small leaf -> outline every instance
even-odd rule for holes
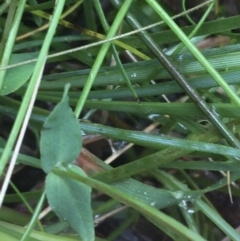
[[[6,95],[15,91],[21,87],[21,86],[27,82],[32,74],[35,64],[35,62],[33,62],[28,64],[15,67],[7,70],[6,75],[4,79],[2,88],[0,91],[0,95]],[[19,54],[13,54],[11,57],[9,64],[10,65],[33,59],[37,57],[38,53],[23,53]]]
[[[50,205],[53,211],[62,219],[68,222],[72,229],[77,232],[80,237],[82,241],[95,241],[94,230],[94,226],[91,205],[90,203],[91,199],[91,188],[84,184],[76,181],[69,178],[62,177],[51,172],[47,175],[46,184],[46,194]],[[78,174],[83,176],[87,175],[78,167]]]
[[[41,133],[40,147],[42,166],[43,170],[47,173],[51,171],[54,166],[60,163],[70,163],[74,161],[80,153],[81,145],[81,135],[78,121],[74,115],[74,114],[68,103],[67,89],[66,87],[64,95],[60,103],[56,105],[56,106],[50,115],[49,115],[44,124]]]

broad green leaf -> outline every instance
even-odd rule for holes
[[[32,74],[35,64],[35,62],[33,62],[28,64],[15,67],[7,70],[6,75],[3,82],[3,86],[1,90],[0,91],[0,95],[6,95],[15,91],[21,87],[21,86],[27,82]],[[10,65],[18,63],[36,58],[38,53],[23,53],[19,54],[13,54],[11,58],[9,63]]]
[[[51,172],[47,175],[46,184],[46,194],[50,205],[53,211],[62,219],[68,222],[72,228],[72,229],[76,231],[80,237],[82,241],[95,241],[94,230],[94,226],[92,214],[91,204],[91,189],[89,186],[66,177],[59,176]],[[86,174],[78,167],[78,175],[86,177]]]
[[[56,105],[52,113],[49,115],[44,124],[41,133],[40,147],[42,166],[43,170],[47,173],[58,163],[71,163],[76,159],[79,154],[81,147],[81,135],[78,122],[73,112],[68,103],[67,89],[66,87],[64,95],[60,103]]]

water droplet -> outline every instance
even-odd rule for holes
[[[154,120],[161,115],[157,114],[151,114],[147,117],[151,120]]]
[[[135,73],[131,74],[132,79],[133,78],[136,78],[138,76],[136,75],[138,74]]]
[[[87,134],[83,131],[81,129],[81,134],[82,136],[86,136]]]
[[[125,141],[121,141],[117,140],[119,141],[112,141],[112,145],[115,150],[116,151],[117,151],[124,148],[126,146],[127,146],[128,143]]]
[[[238,157],[234,157],[234,159],[237,159],[235,160],[240,161],[240,158]]]
[[[172,193],[172,196],[177,199],[181,199],[183,196],[183,192],[181,191],[176,191]]]
[[[97,219],[102,215],[98,214],[94,216],[94,219]]]
[[[214,114],[218,117],[221,116],[217,113],[216,108],[217,107],[213,106],[212,105],[211,110],[213,113]]]
[[[186,211],[190,214],[193,214],[195,211],[193,209],[189,209]]]
[[[236,131],[236,126],[234,124],[232,128],[233,133],[237,132]]]
[[[150,204],[151,206],[155,206],[156,202],[151,202]]]
[[[182,61],[183,59],[183,55],[179,55],[177,59],[179,60],[177,61]]]
[[[195,212],[195,200],[189,195],[188,197],[187,195],[187,199],[183,199],[179,204],[179,207],[186,211],[187,213],[192,214]]]
[[[99,225],[101,222],[100,218],[101,216],[102,215],[98,214],[94,216],[94,225],[95,227]]]
[[[147,195],[147,192],[144,192],[144,195]]]
[[[184,209],[186,209],[187,205],[187,204],[186,200],[182,200],[179,204],[180,207]]]

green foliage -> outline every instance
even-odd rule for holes
[[[72,163],[76,159],[80,152],[81,146],[81,135],[80,131],[79,124],[70,107],[68,104],[68,98],[67,94],[69,86],[65,90],[64,95],[60,103],[56,105],[54,109],[44,123],[41,134],[40,146],[42,166],[43,170],[47,173],[49,173],[53,167],[59,164],[64,163]]]
[[[0,174],[4,183],[0,195],[0,204],[17,203],[27,208],[28,213],[24,214],[12,208],[3,206],[0,211],[0,237],[5,240],[52,240],[73,241],[114,240],[124,232],[147,222],[151,230],[146,234],[151,241],[152,225],[156,226],[161,240],[223,240],[226,236],[235,241],[240,241],[239,233],[225,220],[236,221],[224,215],[229,213],[227,207],[232,195],[234,204],[239,196],[240,125],[239,118],[239,88],[240,40],[238,31],[240,15],[232,16],[225,12],[240,7],[238,2],[205,1],[191,9],[186,9],[200,1],[176,1],[174,7],[167,1],[148,0],[144,1],[130,0],[54,1],[16,0],[1,2],[0,9],[0,127],[1,144]],[[10,183],[15,193],[4,195],[13,168],[18,172],[24,165],[45,171],[46,179],[39,190],[32,186],[30,191],[19,191],[16,187],[18,183]],[[95,235],[94,226],[100,222],[112,222],[114,228],[106,235],[101,233],[101,225]],[[231,203],[231,216],[240,211]],[[119,156],[115,169],[108,164]],[[51,213],[41,212],[47,205],[51,207]],[[219,200],[219,195],[225,198],[224,207]],[[113,153],[103,162],[109,151]],[[139,236],[145,230],[140,227]],[[105,239],[98,238],[98,234],[102,235]],[[180,15],[173,15],[184,10]],[[19,153],[20,147],[24,154]]]
[[[94,240],[94,230],[91,206],[91,188],[68,178],[60,177],[52,173],[51,170],[56,166],[60,166],[64,163],[71,163],[78,157],[81,147],[81,135],[78,122],[72,111],[72,110],[68,104],[68,98],[67,94],[70,86],[67,85],[61,102],[55,107],[44,123],[41,135],[40,147],[42,168],[47,174],[46,183],[46,194],[50,205],[53,211],[62,219],[68,222],[73,229],[77,232],[83,241],[89,241]],[[84,172],[80,170],[80,175],[86,175]]]
[[[94,227],[92,215],[91,204],[91,188],[88,186],[66,177],[59,176],[53,173],[48,173],[46,181],[46,194],[50,205],[53,211],[62,219],[68,222],[73,229],[79,234],[81,240],[86,241],[92,241],[95,239],[94,232]],[[86,174],[78,168],[78,173],[82,176],[86,176]]]
[[[27,82],[32,74],[35,64],[34,62],[26,65],[18,66],[18,67],[7,70],[7,72],[3,82],[3,85],[0,91],[0,95],[6,95],[11,93],[17,90],[23,85]],[[38,54],[36,53],[23,53],[19,54],[13,54],[11,57],[9,64],[17,64],[17,63],[29,60],[36,58]]]

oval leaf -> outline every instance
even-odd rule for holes
[[[31,63],[27,64],[8,69],[6,73],[6,75],[4,79],[2,88],[0,91],[0,95],[6,95],[15,91],[21,87],[22,85],[26,83],[32,74],[35,65],[35,61]],[[19,54],[14,54],[12,55],[9,63],[10,65],[33,59],[37,57],[38,53],[23,53]]]
[[[81,135],[79,127],[79,123],[74,114],[68,103],[68,97],[66,93],[65,93],[60,103],[56,105],[56,106],[50,115],[49,115],[44,124],[41,133],[40,147],[42,166],[43,170],[47,173],[51,171],[54,166],[59,163],[70,163],[74,161],[80,153],[81,145]],[[67,92],[67,90],[64,91]]]
[[[91,188],[86,185],[76,181],[69,178],[61,177],[51,172],[47,175],[46,184],[46,194],[50,205],[53,211],[62,219],[68,222],[72,229],[77,232],[80,237],[82,241],[95,241],[94,229],[94,225],[91,206],[90,202],[91,200]],[[86,174],[79,168],[78,173],[81,175],[86,176]]]

